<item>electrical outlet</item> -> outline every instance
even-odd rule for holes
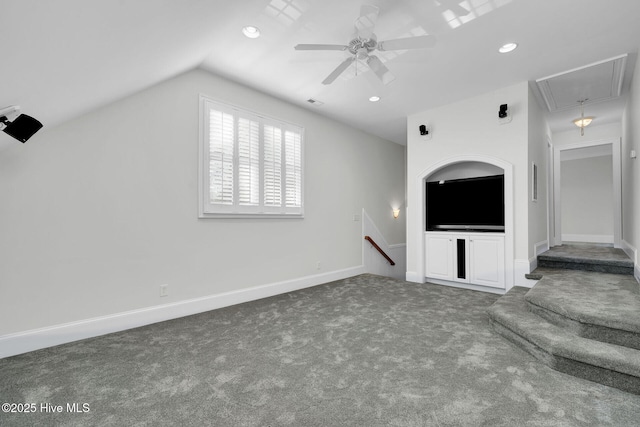
[[[160,297],[164,297],[168,296],[168,284],[162,284],[164,285],[160,285],[160,289],[159,294]]]
[[[316,269],[319,270],[321,269],[321,263],[319,260],[316,264]]]

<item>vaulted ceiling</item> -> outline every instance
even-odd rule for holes
[[[39,119],[49,128],[191,69],[199,67],[398,143],[405,144],[407,115],[522,82],[536,80],[628,53],[622,96],[592,105],[588,115],[595,115],[597,124],[620,121],[624,99],[640,42],[640,2],[636,0],[551,0],[245,0],[238,2],[223,0],[25,0],[2,2],[0,10],[0,107],[20,104],[23,112]],[[429,49],[384,52],[380,58],[397,79],[385,86],[364,64],[354,64],[330,85],[320,83],[349,53],[341,51],[295,51],[294,46],[301,43],[347,44],[353,37],[355,21],[364,2],[380,8],[375,31],[380,41],[424,34],[436,35],[437,45]],[[574,127],[569,118],[579,115],[578,103],[575,108],[548,114],[553,131]],[[240,30],[246,25],[258,26],[262,36],[256,39],[246,38]],[[498,47],[509,41],[518,42],[518,49],[508,54],[498,54]],[[0,133],[0,149],[17,142]],[[374,104],[367,99],[374,94],[382,98]],[[322,102],[313,105],[306,101],[311,98]],[[588,81],[579,83],[588,86],[597,83]]]

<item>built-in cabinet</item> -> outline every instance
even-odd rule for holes
[[[425,232],[426,278],[505,289],[505,262],[504,233],[487,233]]]

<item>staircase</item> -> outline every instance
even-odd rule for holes
[[[545,268],[555,268],[588,271],[618,274],[624,274],[633,275],[634,264],[622,250],[607,246],[585,245],[563,245],[553,248],[538,256],[538,266]]]
[[[521,347],[542,362],[559,371],[640,395],[640,286],[633,276],[633,262],[620,250],[601,246],[563,245],[541,254],[538,258],[539,268],[532,273],[542,277],[533,288],[514,287],[488,309],[488,314],[494,330]]]

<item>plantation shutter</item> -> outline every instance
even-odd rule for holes
[[[282,129],[269,125],[264,125],[264,205],[267,207],[281,207],[282,191],[281,179],[282,161],[281,157],[282,141]]]
[[[302,139],[300,134],[292,131],[285,131],[285,176],[286,184],[285,203],[287,207],[300,207],[302,203],[302,150],[301,143]]]
[[[238,217],[248,215],[268,217],[301,217],[303,213],[303,128],[208,99],[201,96],[201,132],[200,151],[201,179],[200,217]]]
[[[226,205],[232,205],[234,201],[234,189],[233,185],[234,171],[233,161],[234,147],[234,121],[232,115],[221,111],[210,110],[209,115],[209,177],[210,203],[214,203]]]
[[[259,205],[259,198],[260,180],[259,173],[260,169],[259,164],[259,151],[260,147],[259,132],[260,126],[258,122],[240,117],[238,125],[238,176],[239,204],[246,206],[255,206]]]

